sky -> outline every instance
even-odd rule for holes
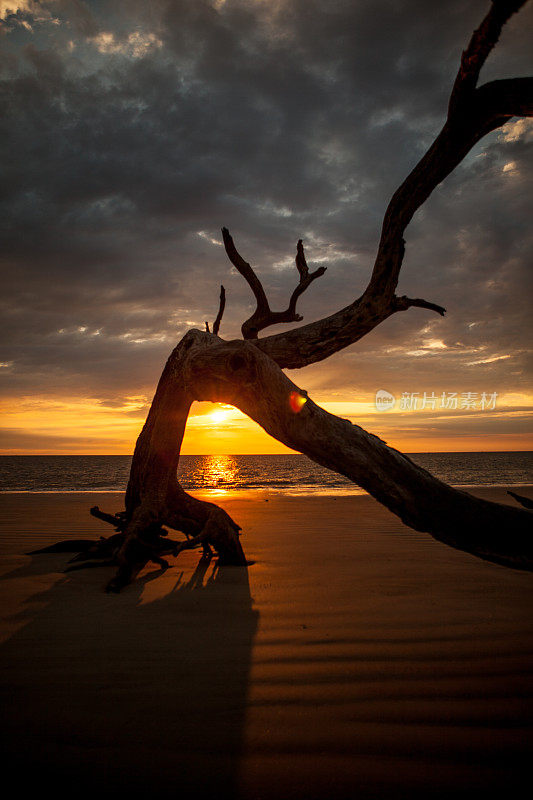
[[[274,308],[283,308],[298,279],[294,263],[297,239],[303,239],[310,268],[328,267],[298,302],[306,323],[330,314],[358,297],[368,282],[386,203],[440,130],[462,50],[490,4],[484,0],[327,0],[157,0],[150,2],[111,0],[0,0],[0,205],[0,259],[2,270],[0,357],[1,454],[131,453],[168,354],[188,329],[215,319],[220,283],[226,287],[227,303],[220,336],[240,339],[240,325],[255,308],[250,290],[224,255],[220,227],[228,226],[242,255],[255,266]],[[358,342],[325,361],[288,374],[318,403],[408,452],[532,449],[531,313],[531,184],[533,123],[516,118],[481,141],[416,214],[406,233],[406,254],[397,293],[427,299],[448,309],[445,318],[419,308],[395,315]],[[182,449],[185,454],[288,452],[234,408],[194,404]],[[480,82],[531,73],[532,2],[509,22],[483,70]],[[388,411],[376,410],[376,391],[392,393],[395,402]]]

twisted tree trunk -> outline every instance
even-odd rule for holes
[[[301,240],[297,244],[296,265],[300,279],[284,311],[272,311],[262,285],[253,268],[240,255],[227,228],[222,230],[227,256],[251,287],[257,302],[256,310],[242,325],[243,340],[227,342],[217,336],[226,300],[223,286],[213,332],[189,331],[171,354],[163,372],[145,425],[136,445],[126,497],[126,510],[115,516],[92,512],[116,526],[118,533],[112,539],[112,560],[119,568],[107,588],[115,592],[129,582],[150,559],[164,566],[162,555],[201,545],[207,553],[214,547],[221,562],[242,565],[247,563],[239,540],[239,526],[218,506],[193,498],[180,487],[176,476],[181,444],[191,403],[195,400],[219,401],[238,407],[279,441],[355,481],[414,529],[427,532],[444,543],[502,565],[524,569],[533,569],[532,512],[482,500],[446,485],[372,434],[321,409],[282,372],[282,368],[298,368],[322,360],[361,338],[390,315],[416,306],[444,315],[445,308],[423,299],[395,295],[404,253],[404,232],[417,209],[484,135],[506,123],[513,116],[533,116],[533,77],[494,81],[477,88],[480,70],[500,35],[504,23],[526,0],[494,0],[463,54],[452,92],[444,126],[430,148],[392,197],[385,214],[380,242],[370,282],[362,296],[331,316],[281,334],[258,339],[258,333],[273,324],[302,320],[295,310],[298,298],[326,269],[309,272]],[[183,532],[188,537],[185,542],[168,541],[163,524]],[[97,554],[93,546],[88,556],[105,558],[109,564],[110,540],[104,540]]]
[[[206,543],[214,548],[225,563],[244,564],[244,555],[238,540],[238,527],[224,511],[209,503],[196,500],[182,490],[176,478],[179,450],[189,407],[194,399],[233,404],[263,427],[268,433],[288,446],[305,454],[318,463],[344,475],[361,486],[414,529],[427,532],[449,545],[503,565],[525,569],[533,568],[532,516],[529,511],[482,500],[445,484],[375,436],[319,407],[268,357],[252,344],[241,340],[226,342],[211,334],[193,330],[188,332],[170,356],[162,376],[146,423],[137,443],[126,499],[126,509],[131,521],[126,529],[127,537],[118,558],[130,568],[135,559],[132,549],[142,540],[145,527],[153,521],[179,529],[194,537],[189,544]],[[119,588],[115,577],[109,588]],[[294,396],[301,398],[300,404],[294,402]]]

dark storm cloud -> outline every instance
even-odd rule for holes
[[[229,295],[222,335],[235,335],[252,306],[248,288],[231,269],[219,244],[221,224],[230,227],[244,256],[257,265],[276,307],[283,305],[296,279],[292,262],[296,239],[304,237],[309,261],[328,264],[328,273],[305,296],[300,307],[307,321],[334,311],[365,288],[387,200],[439,129],[462,48],[487,8],[487,2],[316,2],[312,0],[122,3],[65,1],[19,4],[17,13],[6,16],[1,45],[2,160],[1,205],[3,285],[2,361],[14,364],[2,377],[7,393],[62,392],[108,397],[150,390],[173,343],[189,325],[201,326],[216,314],[218,285],[223,280]],[[526,297],[531,239],[527,202],[527,130],[520,135],[492,133],[433,195],[407,231],[407,252],[400,291],[434,300],[450,309],[444,321],[417,310],[391,319],[348,352],[295,377],[325,393],[367,391],[392,380],[424,381],[430,368],[437,388],[460,375],[465,390],[525,390],[529,308]],[[484,79],[527,73],[530,7],[512,20],[485,70]],[[511,358],[469,366],[473,362],[511,354]],[[440,340],[446,348],[430,349],[430,340]]]

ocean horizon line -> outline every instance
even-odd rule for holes
[[[343,475],[323,467],[301,453],[278,454],[239,454],[181,455],[177,466],[176,475],[184,490],[207,492],[212,495],[263,491],[294,495],[331,494],[364,494],[363,488]],[[0,493],[123,492],[127,488],[132,460],[132,455],[20,454],[0,457]],[[466,488],[480,486],[524,486],[533,484],[533,451],[453,451],[430,453],[411,453],[406,457],[449,485]]]
[[[533,448],[524,448],[522,449],[500,450],[407,450],[398,451],[405,455],[434,455],[457,454],[475,454],[526,453],[533,453]],[[81,457],[85,458],[94,457],[104,458],[121,457],[133,457],[133,453],[0,453],[0,458],[9,457]],[[238,453],[234,452],[226,453],[180,453],[180,457],[191,457],[195,458],[212,457],[236,457],[249,456],[253,457],[264,456],[273,457],[300,456],[309,457],[297,451],[292,451],[287,453]]]

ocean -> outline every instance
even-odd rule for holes
[[[304,455],[290,455],[181,456],[178,476],[183,487],[189,491],[200,490],[219,494],[228,491],[258,490],[281,492],[288,494],[359,494],[363,491],[347,479],[314,463]],[[25,456],[0,456],[0,492],[65,492],[124,491],[127,483],[132,456],[78,455],[29,455]],[[533,452],[409,453],[411,459],[445,482],[462,487],[475,486],[520,485],[533,483]]]

